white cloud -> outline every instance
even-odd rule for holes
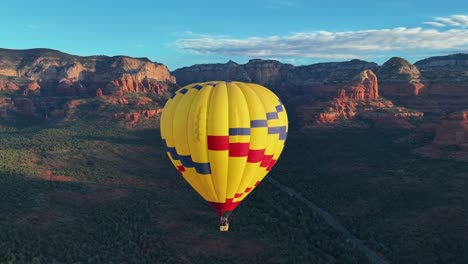
[[[468,24],[468,15],[455,15],[451,16],[452,20],[457,22],[461,24],[462,25],[463,25],[467,26]]]
[[[468,30],[462,29],[452,29],[443,31],[432,29],[397,27],[399,28],[337,32],[322,31],[314,32],[300,32],[283,36],[252,37],[246,38],[237,38],[226,36],[208,36],[196,37],[192,36],[178,40],[175,44],[181,49],[200,54],[211,54],[229,56],[268,57],[293,57],[327,59],[347,59],[367,57],[371,55],[375,56],[384,52],[393,51],[426,50],[430,51],[454,49],[468,49]],[[457,18],[457,23],[461,23],[462,18]]]
[[[468,15],[451,15],[453,16],[445,17],[439,17],[435,18],[435,21],[428,22],[424,22],[424,24],[441,27],[442,26],[448,26],[467,27],[468,25]]]
[[[431,25],[432,26],[441,27],[445,26],[445,24],[438,22],[424,22],[423,24]]]

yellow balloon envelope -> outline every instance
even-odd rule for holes
[[[268,89],[260,85],[248,83],[225,81],[208,82],[191,84],[179,89],[165,105],[161,117],[161,137],[169,157],[175,167],[189,184],[207,201],[208,201],[220,216],[235,209],[239,204],[262,180],[273,167],[283,150],[288,130],[288,118],[284,106],[276,95]]]

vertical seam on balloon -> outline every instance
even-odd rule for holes
[[[188,97],[186,97],[187,93],[181,93],[181,98],[176,106],[174,110],[174,114],[172,118],[172,125],[173,123],[172,131],[174,142],[174,147],[176,151],[176,153],[181,153],[180,147],[178,151],[177,149],[177,145],[180,145],[175,142],[180,142],[180,138],[177,138],[175,134],[174,133],[179,129],[175,129],[174,126],[176,118],[176,113],[178,113],[179,107],[183,106],[184,105],[180,103]],[[182,176],[187,182],[199,195],[203,197],[202,192],[201,194],[197,187],[199,183],[192,183],[183,175],[182,171],[180,171],[182,175]],[[183,167],[184,163],[182,161],[182,156],[180,157],[180,161]],[[185,88],[186,87],[182,87],[179,91]],[[191,159],[190,155],[190,151],[189,154],[190,159]]]
[[[181,106],[180,105],[180,100],[176,101],[173,99],[174,100],[173,103],[174,104],[173,109],[171,113],[172,115],[167,117],[167,120],[170,120],[170,124],[171,124],[170,130],[168,130],[168,134],[170,134],[170,135],[170,139],[172,140],[174,144],[174,148],[177,154],[177,149],[175,146],[175,139],[173,126],[175,113],[176,113],[177,107]],[[174,166],[176,166],[177,168],[177,166],[173,161]],[[167,139],[168,141],[169,137],[166,137],[166,141]]]
[[[168,116],[168,112],[167,109],[168,109],[170,105],[174,103],[173,99],[170,99],[164,106],[163,111],[161,116],[160,125],[160,129],[161,137],[162,137],[164,141],[162,143],[167,142],[169,135],[172,131],[172,129],[169,130],[169,133],[162,131],[167,131],[167,120],[169,120],[170,116]],[[174,161],[170,158],[172,164],[177,167],[177,166]],[[166,154],[170,155],[167,153],[167,149],[165,149]]]
[[[265,114],[265,122],[267,122],[266,115],[267,112],[265,106],[261,97],[255,90],[255,89],[250,86],[252,85],[245,85],[243,86],[247,88],[245,89],[250,89],[256,98],[260,103],[259,105],[262,109],[263,107],[263,111]],[[242,190],[240,190],[242,193],[248,195],[250,192],[253,183],[257,181],[256,179],[257,179],[258,174],[254,174],[256,175],[252,175],[248,184],[247,185],[246,189]],[[268,145],[265,145],[265,151],[267,146]],[[251,128],[252,130],[252,126],[251,124]],[[268,136],[268,134],[265,135]],[[250,115],[250,110],[249,113]],[[248,190],[250,191],[245,191]],[[243,200],[245,197],[244,195],[244,197]]]
[[[247,108],[249,116],[249,123],[251,119],[250,112],[247,101],[246,97],[242,89],[238,86],[236,82],[233,82],[232,84],[239,89],[244,99],[245,107]],[[246,176],[244,175],[247,164],[247,159],[244,165],[242,173],[242,177],[240,181],[239,180],[239,184],[236,188],[236,190],[239,190],[239,188],[242,182],[242,179]],[[249,138],[249,143],[251,142],[252,138],[250,137],[253,135],[250,135]],[[249,124],[249,128],[252,129],[250,124]],[[250,144],[249,145],[249,150],[250,148]],[[237,194],[237,191],[236,192]]]
[[[226,185],[225,192],[224,196],[226,200],[223,202],[227,202],[227,199],[231,197],[227,197],[228,193],[228,187],[229,181],[228,177],[229,173],[229,154],[228,155],[226,164],[226,174],[227,172],[226,179]],[[225,84],[226,88],[226,99],[228,111],[227,110],[228,114],[227,116],[228,122],[228,143],[229,141],[229,104],[229,97],[228,84]],[[229,149],[228,148],[228,153],[229,153]]]
[[[213,94],[213,89],[214,91],[215,87],[212,87],[210,91],[210,92],[207,105],[206,117],[207,119],[210,113],[210,102],[212,98]],[[220,197],[217,192],[216,188],[214,188],[214,192],[216,196],[217,201],[220,201]],[[207,153],[206,153],[209,164],[211,165],[210,155],[209,155],[208,151],[209,151],[207,147],[206,150]],[[215,186],[213,179],[214,178],[212,174],[210,178],[212,183],[212,186]],[[205,131],[208,131],[208,126],[209,122],[205,122],[206,128],[205,126]],[[206,85],[204,82],[202,90],[203,89],[204,89]],[[208,137],[208,134],[207,135]]]
[[[278,149],[278,145],[279,147],[282,140],[283,144],[283,149],[287,136],[288,126],[288,122],[286,109],[277,95],[272,92],[273,91],[266,89],[268,90],[264,90],[264,93],[268,99],[267,101],[271,103],[273,101],[269,100],[274,98],[275,110],[278,114],[279,123],[281,123],[279,126],[271,127],[271,130],[275,131],[275,135],[277,130],[278,132],[279,139],[278,141],[274,141],[274,150],[272,158],[267,167],[267,171],[270,171],[271,169],[275,164],[282,152],[282,148],[279,152]],[[279,113],[276,108],[276,105],[277,101],[282,106],[284,119],[279,117]],[[281,126],[282,122],[281,120],[285,120],[284,127],[282,124]],[[283,135],[285,137],[282,139]],[[276,159],[273,158],[276,156]]]
[[[213,200],[216,200],[217,198],[216,190],[215,189],[212,182],[211,183],[211,187],[209,184],[208,186],[204,185],[202,186],[206,186],[205,191],[209,191],[208,192]],[[193,87],[199,91],[199,94],[196,96],[200,96],[201,95],[203,91],[202,90],[204,87],[198,84],[197,85]],[[211,176],[211,172],[210,170],[209,176],[203,175],[197,171],[197,174],[200,178],[201,176],[200,180],[204,180],[201,178],[206,177],[213,177]],[[196,121],[195,119],[196,126],[199,126],[199,120],[199,119],[203,119],[206,120],[206,116],[201,116],[198,120],[198,122],[197,122],[197,118],[195,117]],[[193,111],[192,109],[193,105],[197,103],[197,101],[195,97],[194,100],[191,105],[190,108],[191,110],[189,111]],[[208,165],[210,169],[211,167],[209,161],[208,160]],[[191,148],[190,145],[190,139],[189,142],[189,148]],[[206,152],[206,156],[208,157],[208,155]],[[190,112],[189,114],[189,119],[190,117]],[[206,126],[205,128],[205,133],[206,131]]]
[[[190,141],[188,137],[190,132],[189,129],[191,128],[187,125],[186,137],[186,141],[189,149],[189,156],[191,160],[192,158],[192,154],[190,150],[190,145],[189,143]],[[201,183],[199,186],[205,194],[208,193],[205,189],[205,187],[202,183],[202,181],[198,178],[197,178],[194,180],[198,182],[196,183]],[[197,96],[196,94],[189,103],[189,112],[193,104],[196,100],[195,100]],[[188,113],[186,117],[186,124],[190,123],[189,122],[189,118],[190,114]],[[188,88],[191,90],[194,88]],[[199,90],[198,93],[200,92]],[[197,189],[196,191],[198,191]]]
[[[262,104],[263,109],[264,107],[265,114],[265,118],[267,121],[267,126],[269,130],[267,115],[268,111],[265,101],[266,102],[268,102],[268,98],[265,98],[263,101],[262,98],[265,95],[261,92],[257,90],[257,87],[253,87],[252,90],[254,93],[259,99]],[[276,147],[277,141],[274,142],[273,153],[273,157],[276,151]],[[250,184],[250,185],[255,184],[256,180],[257,181],[255,177]],[[267,147],[268,149],[268,141],[267,139],[267,144],[265,148],[265,156],[267,155],[266,152]],[[265,169],[268,168],[269,165],[271,161],[270,161],[266,167]],[[263,177],[267,177],[265,176],[269,173],[267,172]],[[265,89],[267,89],[266,87]]]

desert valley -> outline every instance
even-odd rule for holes
[[[253,59],[244,64],[234,62],[192,65],[170,71],[164,64],[147,59],[124,56],[78,56],[51,49],[0,50],[0,212],[0,263],[245,263],[363,263],[372,262],[367,255],[350,243],[346,236],[296,197],[285,192],[270,181],[263,182],[232,214],[232,231],[222,235],[216,230],[217,218],[210,207],[186,183],[172,167],[160,139],[159,124],[162,108],[171,95],[185,85],[216,80],[226,80],[258,83],[274,91],[281,99],[289,114],[289,134],[282,157],[268,176],[325,210],[375,253],[390,263],[465,263],[468,258],[468,81],[468,53],[431,57],[411,63],[404,58],[392,57],[381,65],[358,59],[297,66],[274,60]]]

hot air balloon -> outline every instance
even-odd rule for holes
[[[183,177],[214,209],[220,217],[220,231],[227,231],[229,226],[228,219],[230,214],[258,185],[275,164],[283,150],[288,130],[288,119],[284,105],[272,91],[258,84],[229,81],[212,81],[207,82],[191,84],[179,89],[166,103],[162,112],[160,128],[162,140],[170,160]]]

